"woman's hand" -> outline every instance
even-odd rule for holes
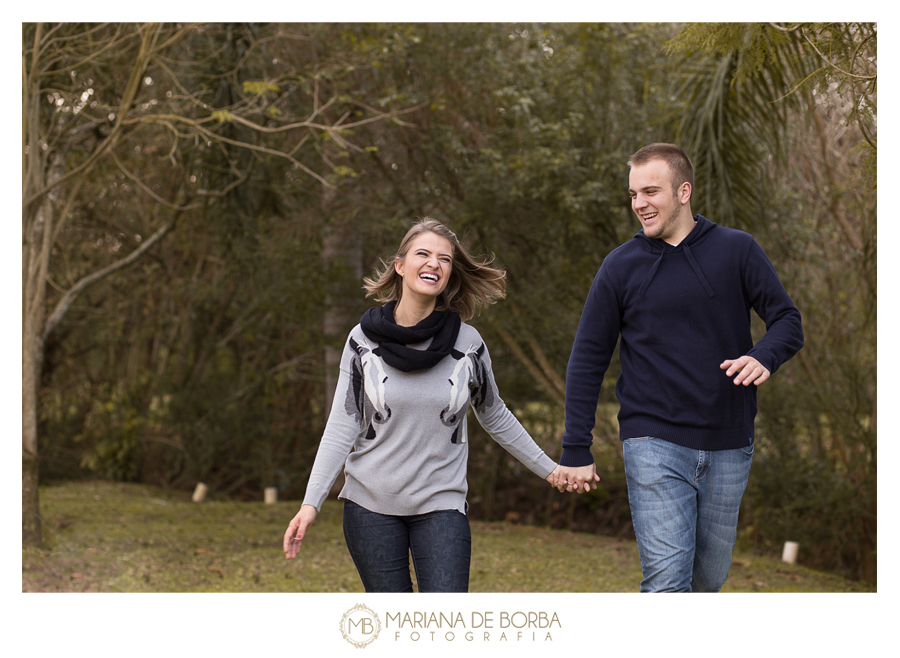
[[[283,546],[286,559],[294,559],[301,548],[302,541],[306,534],[308,527],[314,523],[317,513],[315,506],[311,505],[302,505],[299,511],[291,521],[284,536]]]
[[[560,467],[561,466],[557,465],[553,472],[545,478],[548,483],[555,488],[558,486]]]

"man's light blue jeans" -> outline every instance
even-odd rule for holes
[[[748,482],[754,447],[750,438],[746,448],[716,451],[693,450],[655,437],[625,439],[623,448],[629,500],[640,556],[643,575],[640,592],[718,592],[726,580],[731,564],[741,498]]]

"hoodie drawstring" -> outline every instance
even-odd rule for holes
[[[685,256],[686,255],[688,261],[697,277],[706,290],[710,298],[715,296],[713,291],[703,274],[692,254],[688,244],[683,244]]]
[[[692,254],[688,244],[683,243],[683,250],[687,260],[698,279],[711,298],[715,296],[713,291]],[[663,249],[658,258],[652,265],[639,290],[639,295],[644,295],[646,290],[652,281],[667,250]]]
[[[665,249],[663,249],[660,254],[658,259],[652,265],[648,274],[645,278],[639,290],[639,295],[643,296],[646,290],[654,277],[657,270],[665,253]]]

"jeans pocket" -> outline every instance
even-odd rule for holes
[[[751,439],[751,443],[747,446],[743,448],[740,448],[740,452],[749,459],[753,458],[754,450],[754,444]]]

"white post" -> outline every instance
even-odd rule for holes
[[[792,564],[796,562],[799,546],[796,542],[787,541],[784,545],[782,559],[782,561]]]
[[[277,487],[266,487],[264,491],[264,500],[266,504],[274,504],[277,500]]]
[[[202,483],[198,483],[193,494],[192,499],[194,503],[202,502],[205,498],[208,489],[206,485]]]

